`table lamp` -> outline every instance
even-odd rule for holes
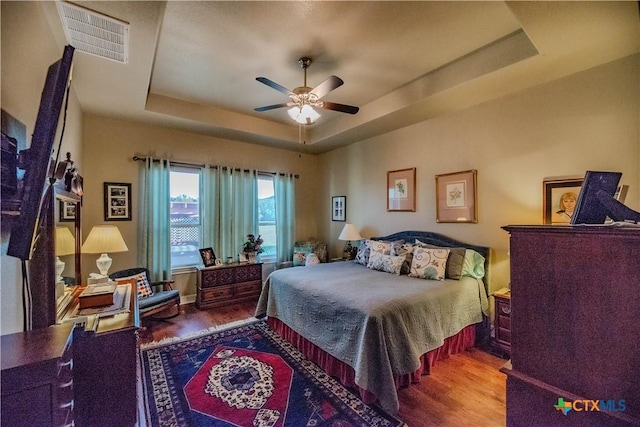
[[[107,276],[110,266],[111,268],[112,260],[106,253],[126,252],[128,249],[117,226],[103,225],[101,226],[94,226],[90,232],[82,247],[82,253],[95,254],[101,254],[96,263],[101,275]]]
[[[62,274],[66,264],[60,260],[60,257],[70,255],[75,253],[75,239],[69,229],[63,226],[57,226],[55,230],[55,244],[56,266],[56,283],[63,281]]]
[[[344,227],[338,238],[339,240],[348,241],[344,249],[345,258],[350,259],[350,260],[354,259],[357,251],[357,247],[351,247],[351,240],[361,240],[362,238],[357,230],[353,224],[347,223]]]

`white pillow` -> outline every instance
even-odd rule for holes
[[[410,271],[409,276],[433,280],[444,280],[446,269],[446,264],[450,251],[447,249],[440,249],[424,248],[419,246],[415,246],[413,252],[413,258]]]

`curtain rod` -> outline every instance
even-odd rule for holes
[[[216,168],[221,167],[223,171],[229,169],[225,166],[213,165],[200,164],[184,162],[174,161],[169,160],[170,165],[182,166],[189,167],[197,167],[202,168],[208,166],[212,168]],[[290,175],[286,173],[282,173],[265,171],[258,171],[258,173],[262,173],[267,174],[285,176]],[[131,158],[135,161],[145,161],[148,159],[145,157],[134,156]],[[290,174],[296,179],[300,178],[298,174]],[[152,159],[153,162],[159,162],[159,159]],[[240,171],[240,168],[233,168],[233,170]],[[245,173],[249,171],[248,169],[244,169]]]

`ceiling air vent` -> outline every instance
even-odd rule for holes
[[[129,50],[129,24],[125,22],[112,18],[67,2],[56,2],[68,43],[73,46],[76,50],[112,60],[121,63],[127,63]]]

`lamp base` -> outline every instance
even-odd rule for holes
[[[107,276],[108,271],[112,264],[112,259],[105,253],[104,253],[96,260],[96,264],[101,275],[106,276]]]

